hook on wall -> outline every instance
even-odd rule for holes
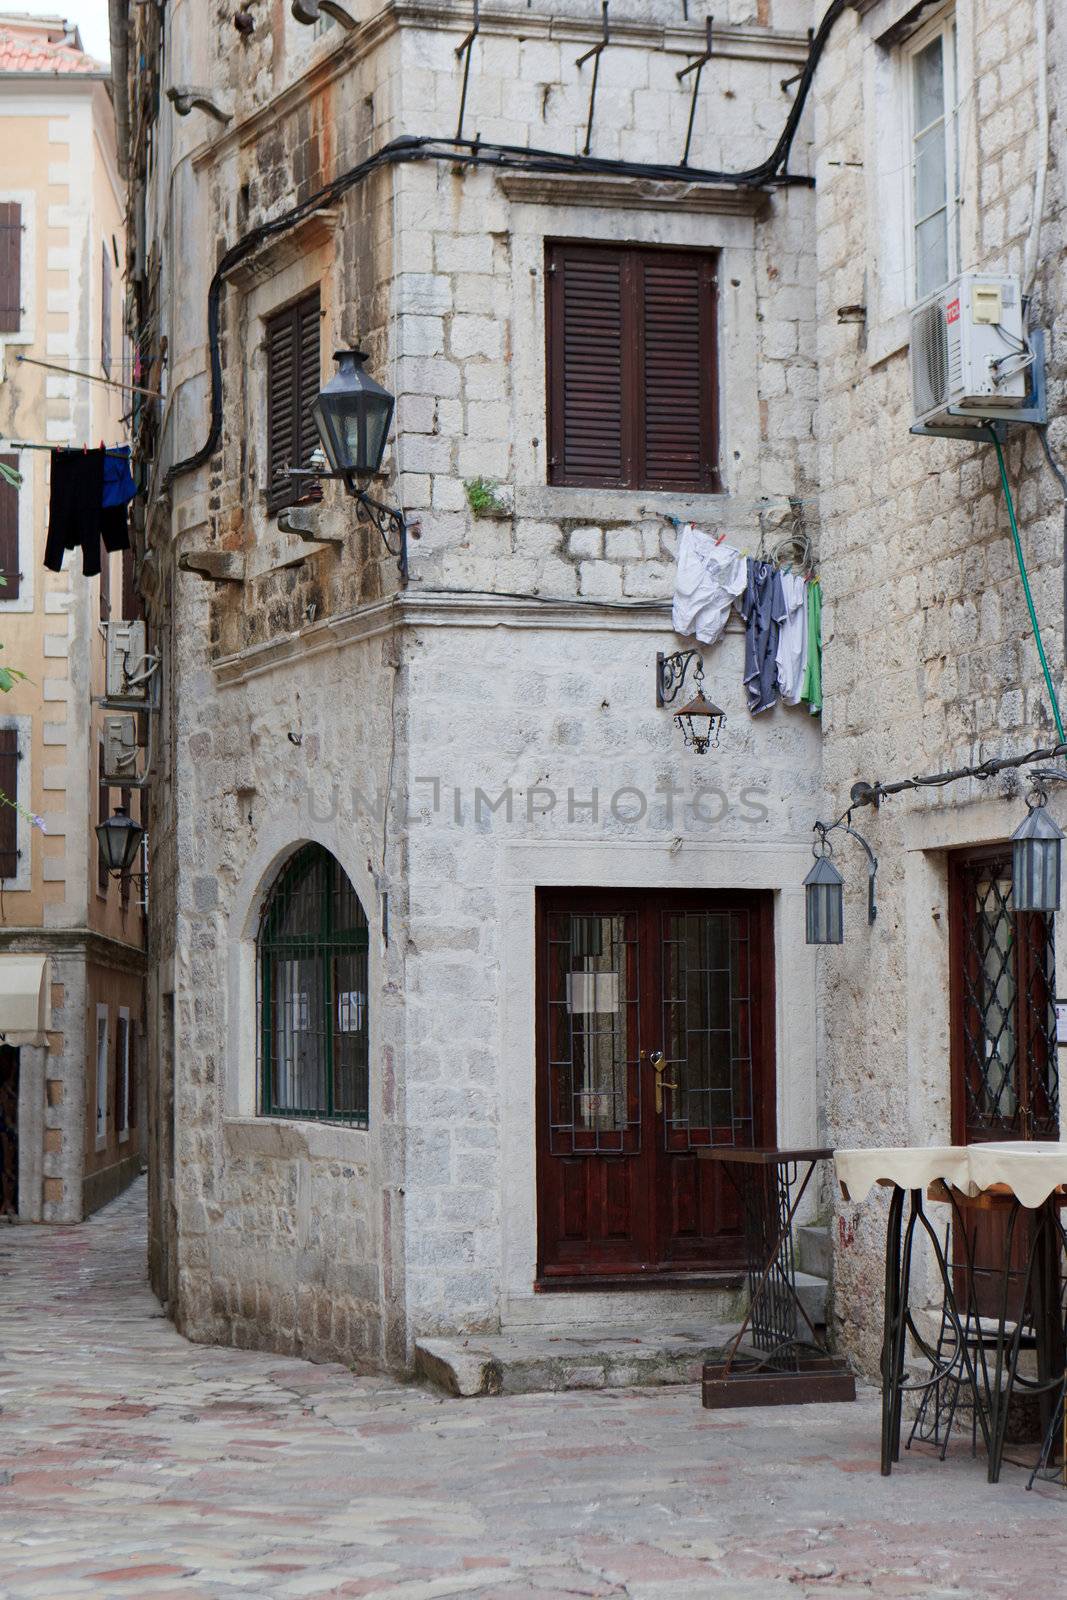
[[[691,100],[685,145],[680,164],[683,168],[688,165],[695,120],[696,108],[703,68],[714,56],[713,27],[714,18],[710,14],[706,18],[706,40],[704,53],[675,74],[679,82],[691,73],[695,73]]]
[[[609,0],[602,0],[602,19],[603,35],[600,41],[576,60],[576,66],[579,70],[591,58],[594,62],[593,76],[591,86],[585,143],[582,154],[589,155],[591,151],[591,142],[601,54],[609,45]]]

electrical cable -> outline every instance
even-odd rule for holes
[[[995,447],[1002,485],[1008,509],[1009,519],[1016,556],[1034,638],[1050,700],[1060,744],[1066,740],[1058,699],[1044,649],[1029,582],[1002,448],[995,430],[991,427],[989,431]]]
[[[717,171],[664,164],[629,162],[584,155],[571,155],[537,148],[425,135],[403,135],[319,189],[302,202],[243,236],[222,255],[209,284],[207,330],[210,359],[211,391],[209,433],[202,447],[169,468],[162,483],[164,493],[175,479],[205,464],[218,449],[223,427],[223,379],[219,335],[221,293],[228,274],[265,241],[296,226],[310,214],[331,204],[382,167],[417,161],[442,161],[454,166],[486,166],[505,170],[565,174],[608,174],[654,180],[761,188],[772,184],[812,187],[814,179],[787,172],[792,147],[818,63],[834,25],[852,0],[831,0],[811,43],[792,106],[781,134],[768,157],[756,167],[737,172]]]

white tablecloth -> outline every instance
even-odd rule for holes
[[[841,1149],[834,1152],[836,1172],[845,1199],[862,1201],[876,1182],[884,1181],[906,1189],[922,1188],[939,1179],[972,1197],[995,1185],[1005,1185],[1027,1208],[1037,1208],[1057,1186],[1067,1186],[1067,1143],[1020,1141],[940,1147],[897,1147],[866,1149]]]

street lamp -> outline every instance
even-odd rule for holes
[[[1012,894],[1014,909],[1018,912],[1056,912],[1060,906],[1061,866],[1061,845],[1065,835],[1047,811],[1047,794],[1039,787],[1029,805],[1028,815],[1012,836]]]
[[[402,580],[408,579],[407,522],[403,512],[372,498],[357,481],[379,473],[396,399],[365,371],[366,352],[359,350],[335,351],[338,370],[309,407],[331,470],[325,471],[320,467],[290,468],[290,478],[341,479],[356,502],[356,517],[375,526],[390,554],[396,558]],[[390,529],[396,542],[390,543]]]
[[[108,872],[114,877],[129,874],[139,852],[144,835],[144,828],[130,816],[124,807],[118,806],[111,817],[98,824],[95,829],[102,857]]]

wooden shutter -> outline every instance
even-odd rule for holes
[[[565,246],[549,246],[549,482],[623,487],[627,480],[629,466],[624,435],[624,387],[629,376],[625,337],[626,252]]]
[[[103,748],[101,744],[98,748],[98,822],[103,823],[110,815],[110,788],[104,781],[105,765]],[[97,855],[97,877],[98,891],[104,895],[108,893],[109,874],[105,858],[98,842]]]
[[[717,489],[716,258],[711,253],[550,244],[548,251],[548,392],[549,482],[562,484],[707,492]]]
[[[21,207],[17,202],[0,203],[0,333],[20,332],[21,323],[21,276],[22,230]]]
[[[6,581],[0,589],[0,603],[17,599],[20,591],[19,532],[19,491],[0,477],[0,572]],[[11,454],[2,454],[0,458],[1,464],[18,470],[19,456]]]
[[[136,1070],[137,1054],[136,1050],[137,1026],[131,1017],[128,1027],[128,1057],[129,1065],[127,1083],[128,1098],[126,1112],[126,1126],[131,1129],[136,1126],[137,1098]]]
[[[101,553],[101,568],[99,578],[99,615],[101,621],[106,621],[110,618],[111,608],[110,580],[111,574],[111,553],[105,549]]]
[[[311,295],[266,321],[267,371],[267,502],[269,511],[276,511],[300,498],[305,491],[298,481],[293,482],[285,475],[287,467],[307,465],[318,436],[309,409],[320,388],[320,300],[318,289]]]
[[[19,855],[18,846],[18,814],[12,805],[0,804],[0,879],[10,879],[17,876]],[[13,801],[17,799],[18,785],[18,732],[16,728],[0,728],[0,790],[7,799]]]
[[[109,377],[111,372],[111,262],[106,242],[102,246],[101,317],[101,364],[104,374]]]
[[[131,547],[122,552],[122,563],[121,616],[128,621],[142,618],[143,614],[140,595],[135,584],[135,552]]]
[[[641,320],[639,331],[641,380],[637,425],[638,453],[635,475],[640,486],[700,493],[716,488],[715,345],[715,271],[713,258],[701,254],[643,251],[635,264]]]

